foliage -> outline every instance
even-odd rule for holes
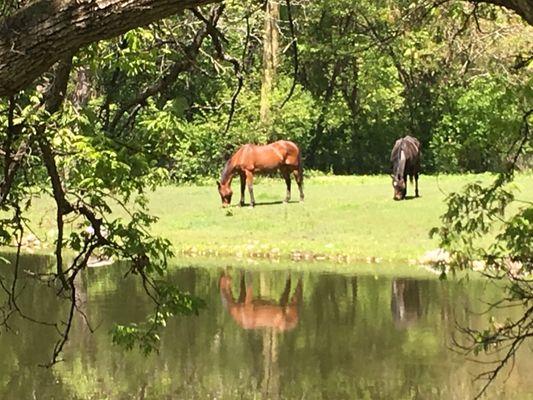
[[[441,247],[452,250],[459,267],[466,267],[487,252],[484,248],[480,247],[479,239],[485,237],[491,230],[496,221],[501,221],[505,211],[514,198],[511,192],[503,185],[509,182],[509,176],[502,173],[493,184],[487,187],[478,182],[467,185],[463,191],[451,193],[447,199],[447,210],[442,216],[443,226],[439,229],[435,228],[432,233],[439,233]],[[463,263],[471,263],[466,265]]]
[[[483,171],[488,170],[497,171],[503,168],[502,161],[506,160],[507,153],[514,142],[518,139],[517,135],[521,122],[522,106],[517,99],[530,97],[531,80],[527,80],[519,83],[524,87],[513,87],[500,76],[487,76],[473,79],[467,87],[461,87],[453,89],[447,94],[452,100],[448,105],[449,109],[444,114],[435,128],[435,132],[430,143],[430,148],[434,150],[435,158],[435,163],[438,169],[452,172]]]
[[[533,244],[531,238],[533,222],[533,204],[529,201],[518,201],[512,192],[510,186],[513,180],[515,164],[522,152],[527,152],[531,148],[530,127],[532,111],[528,111],[523,115],[519,144],[508,170],[499,174],[491,185],[483,185],[476,183],[470,184],[461,192],[451,194],[447,200],[447,210],[442,216],[442,227],[433,229],[432,233],[438,235],[441,247],[451,252],[451,269],[481,269],[485,275],[492,279],[500,280],[504,279],[508,282],[507,295],[498,301],[491,304],[487,312],[489,316],[489,327],[485,329],[477,329],[470,327],[462,327],[465,341],[456,345],[465,352],[477,354],[483,352],[496,356],[495,366],[477,377],[488,379],[477,397],[481,396],[489,385],[509,362],[513,362],[517,351],[521,344],[533,335]],[[520,317],[513,320],[508,318],[498,321],[491,315],[494,308],[520,306],[524,311]],[[488,236],[490,241],[482,241]]]
[[[154,282],[157,297],[154,301],[158,304],[154,313],[148,317],[147,322],[142,324],[131,323],[128,325],[116,325],[112,331],[112,339],[114,343],[130,350],[136,345],[146,355],[158,349],[160,341],[160,332],[167,324],[169,319],[176,315],[198,315],[199,309],[205,305],[204,301],[189,294],[184,294],[171,285],[164,281]]]

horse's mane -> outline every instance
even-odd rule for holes
[[[232,158],[230,158],[226,163],[222,171],[220,179],[220,182],[225,182],[227,178],[231,175],[231,170],[232,170],[231,166],[231,162]]]

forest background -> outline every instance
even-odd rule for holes
[[[521,134],[520,127],[532,101],[531,49],[533,45],[532,30],[520,17],[504,8],[458,1],[439,4],[421,2],[320,0],[285,3],[268,2],[267,8],[255,2],[226,2],[223,14],[210,17],[197,11],[160,21],[144,28],[137,28],[117,38],[92,44],[74,55],[69,94],[58,125],[64,140],[79,143],[87,152],[105,150],[106,158],[127,165],[130,173],[142,175],[154,167],[175,182],[201,181],[206,177],[217,177],[226,158],[242,143],[265,143],[280,139],[294,140],[302,149],[306,169],[341,174],[389,173],[390,151],[396,138],[409,134],[420,139],[423,150],[423,171],[429,173],[500,171]],[[200,29],[209,17],[217,28],[215,36]],[[32,107],[31,96],[18,99],[19,107]],[[527,151],[518,166],[526,167],[531,161]],[[62,163],[72,173],[72,160],[64,156]]]

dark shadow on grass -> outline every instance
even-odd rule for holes
[[[420,196],[414,196],[410,195],[412,196],[407,196],[403,199],[406,200],[412,200],[422,197]]]
[[[280,200],[278,201],[269,201],[257,202],[256,201],[255,206],[264,206],[277,205],[285,203],[285,202]],[[288,202],[290,204],[296,203],[300,202],[296,200],[292,200]],[[244,207],[245,206],[249,206],[250,205],[249,203],[245,203]]]

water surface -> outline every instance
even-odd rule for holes
[[[160,353],[146,357],[136,351],[126,352],[112,345],[108,332],[114,322],[125,323],[141,320],[152,308],[135,279],[123,279],[124,266],[89,269],[78,283],[82,308],[91,325],[78,318],[65,351],[65,361],[48,370],[37,365],[48,361],[57,335],[52,329],[14,319],[11,331],[0,334],[0,398],[13,399],[372,399],[465,399],[473,396],[478,386],[472,385],[472,376],[484,368],[449,350],[452,336],[457,333],[455,324],[483,327],[489,317],[472,313],[483,309],[482,301],[495,300],[502,292],[498,287],[480,280],[440,281],[430,274],[381,273],[377,268],[373,273],[332,273],[295,271],[278,266],[276,270],[244,269],[224,265],[219,267],[175,267],[170,277],[184,289],[205,299],[207,306],[197,317],[179,317],[172,320],[163,335]],[[518,358],[514,369],[505,383],[500,381],[489,390],[489,398],[524,399],[533,398],[532,361],[529,347]],[[28,314],[41,319],[61,320],[63,307],[48,287],[30,283],[19,300]],[[24,257],[23,268],[34,269],[51,261],[42,257]],[[98,328],[92,334],[89,326]]]

